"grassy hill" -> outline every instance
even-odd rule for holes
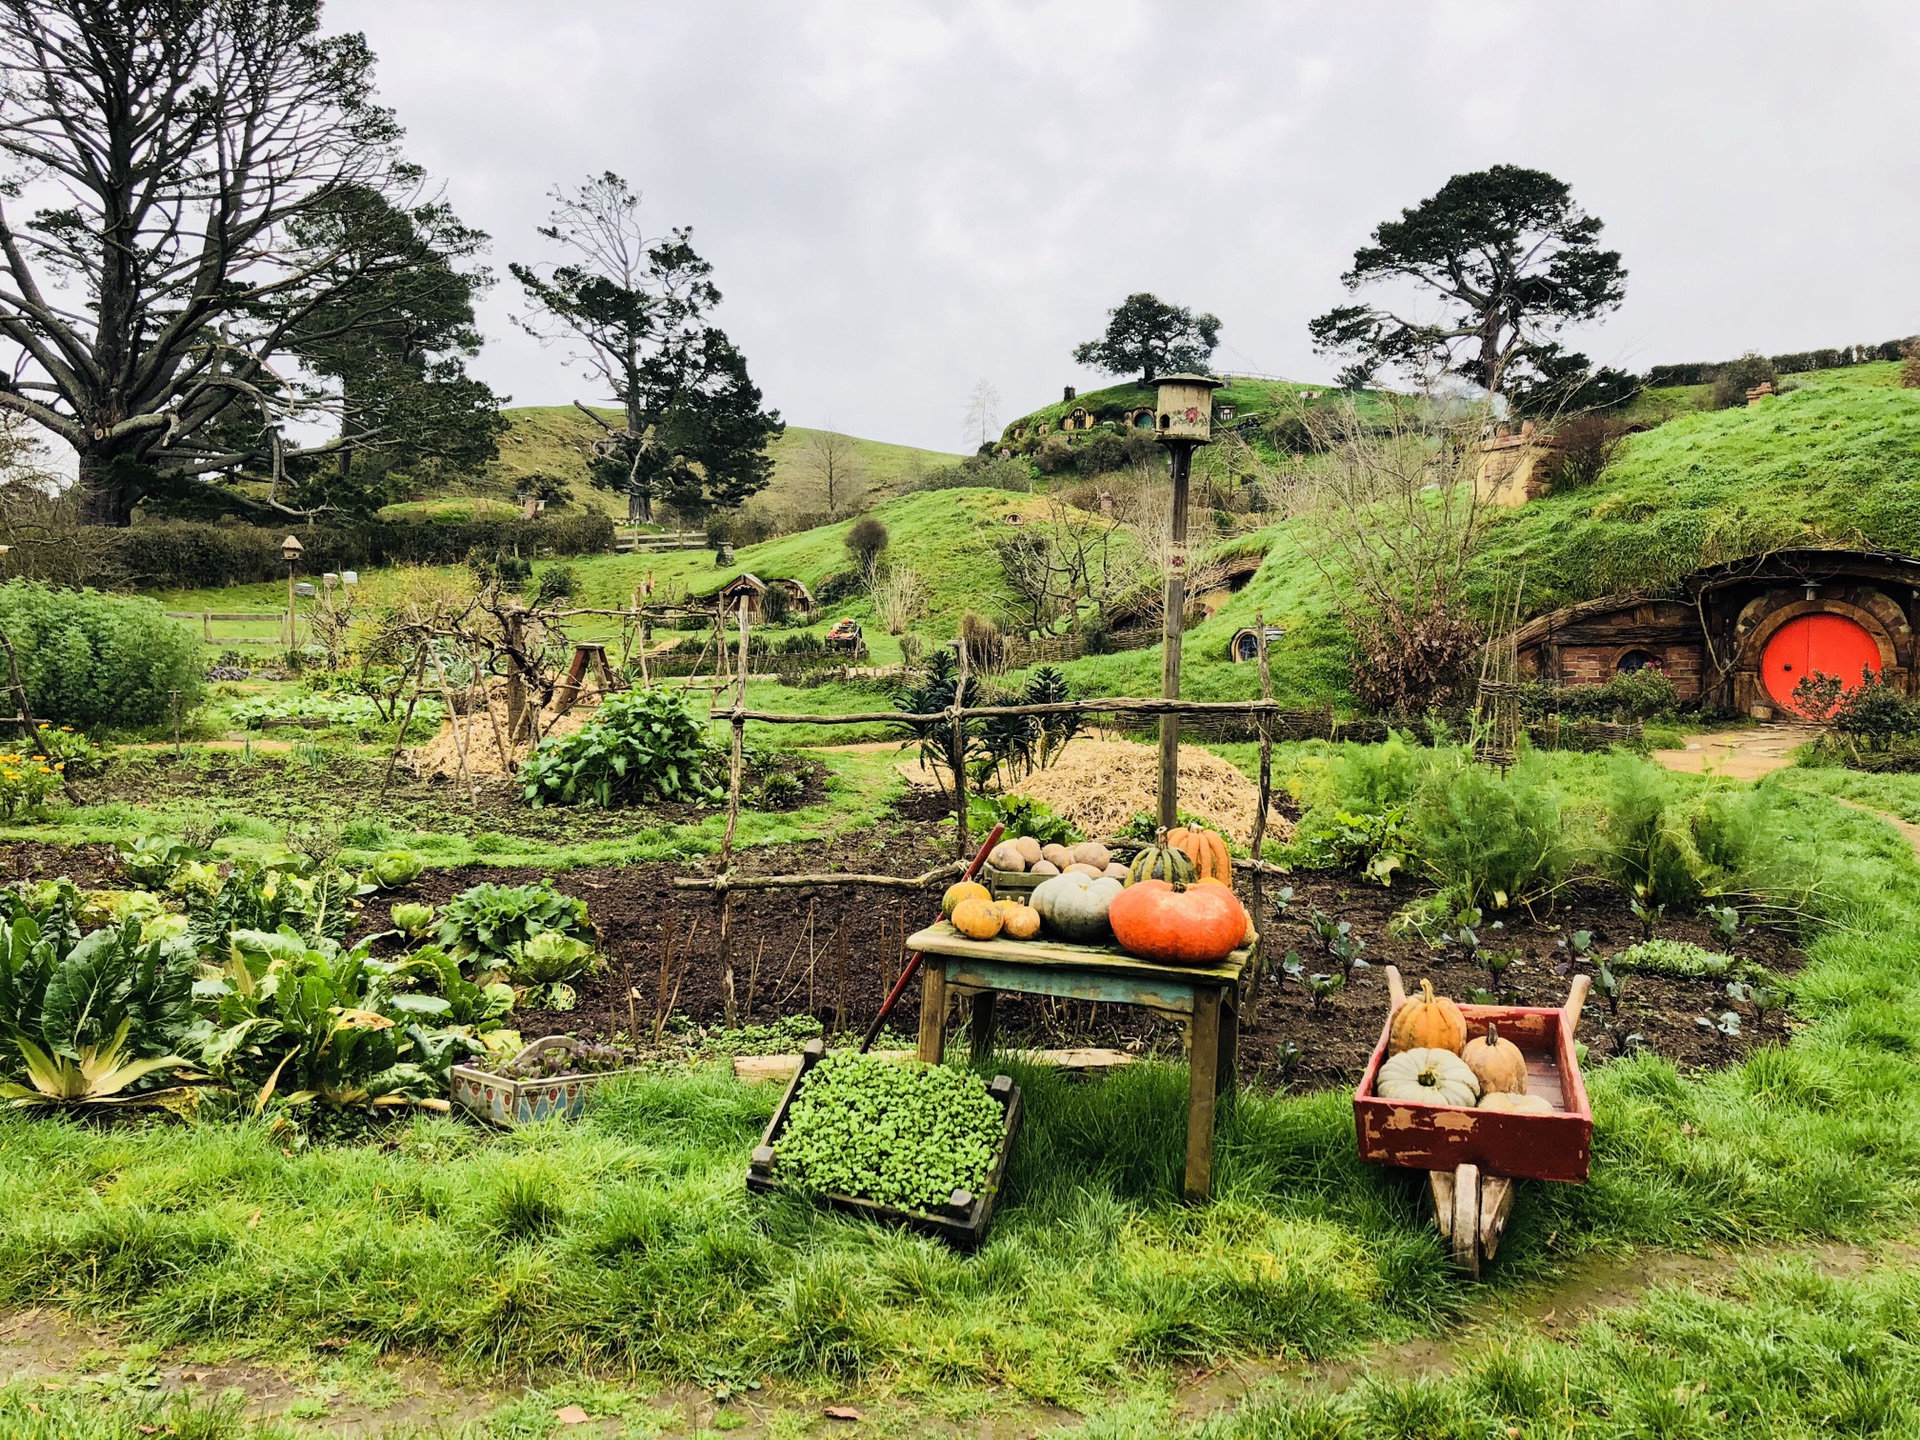
[[[1628,438],[1599,483],[1573,493],[1553,495],[1493,517],[1487,538],[1487,571],[1513,573],[1520,563],[1527,565],[1527,609],[1534,611],[1610,593],[1660,590],[1696,567],[1791,544],[1820,543],[1868,544],[1920,554],[1920,392],[1898,388],[1898,364],[1862,365],[1796,377],[1794,388],[1751,407],[1683,413],[1652,430]]]
[[[475,495],[510,499],[517,483],[532,474],[556,475],[567,482],[573,502],[624,518],[627,509],[622,498],[591,487],[586,472],[593,442],[602,432],[591,419],[572,406],[520,407],[505,411],[510,427],[499,443],[499,457],[484,477],[466,487]],[[855,470],[872,501],[900,494],[928,470],[957,462],[960,456],[849,436]],[[824,496],[811,470],[810,452],[821,431],[791,425],[770,447],[775,468],[772,482],[756,503],[777,509],[825,511]],[[620,419],[615,411],[600,411],[612,421]]]
[[[1028,413],[1008,425],[1002,435],[1011,441],[1016,430],[1028,430],[1039,421],[1054,427],[1075,409],[1085,409],[1097,420],[1119,420],[1143,407],[1152,408],[1156,402],[1155,388],[1130,381],[1079,394],[1072,401],[1062,400]],[[1235,408],[1237,421],[1268,416],[1277,409],[1291,410],[1301,403],[1301,395],[1325,393],[1330,387],[1326,384],[1227,376],[1225,385],[1215,393],[1216,403]]]

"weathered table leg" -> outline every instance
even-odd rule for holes
[[[991,1054],[994,1040],[996,992],[989,990],[976,992],[972,997],[971,1004],[970,1031],[971,1053],[975,1060],[981,1060]]]
[[[922,990],[917,1057],[922,1062],[938,1064],[944,1059],[946,1010],[948,1001],[946,975],[943,963],[936,956],[927,956],[922,965]]]
[[[1237,1087],[1238,1033],[1239,1027],[1239,1003],[1236,989],[1230,988],[1222,992],[1223,1013],[1221,1018],[1218,1071],[1216,1082],[1216,1095],[1231,1094]]]
[[[1185,1198],[1192,1203],[1206,1199],[1210,1191],[1217,1079],[1221,1056],[1221,1023],[1222,995],[1218,989],[1196,990],[1189,1035],[1190,1093],[1184,1186]]]

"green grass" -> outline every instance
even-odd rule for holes
[[[122,1322],[152,1342],[313,1346],[324,1338],[425,1353],[479,1373],[557,1366],[652,1379],[768,1374],[811,1393],[891,1392],[927,1405],[993,1391],[1078,1406],[1160,1390],[1184,1369],[1237,1356],[1327,1357],[1444,1327],[1479,1291],[1449,1274],[1417,1177],[1357,1162],[1348,1096],[1244,1094],[1222,1118],[1213,1202],[1197,1209],[1177,1202],[1186,1077],[1182,1068],[1144,1064],[1091,1083],[1009,1062],[1026,1091],[1028,1116],[993,1239],[977,1257],[743,1192],[740,1166],[775,1098],[717,1071],[653,1074],[608,1093],[583,1123],[494,1136],[432,1118],[402,1126],[389,1146],[295,1150],[257,1124],[99,1130],[16,1118],[0,1122],[0,1183],[12,1201],[0,1217],[0,1305],[55,1305]],[[1550,1273],[1574,1254],[1623,1247],[1881,1239],[1909,1231],[1920,1211],[1920,882],[1911,849],[1869,818],[1783,787],[1792,829],[1789,860],[1838,877],[1795,988],[1802,1029],[1729,1070],[1687,1076],[1646,1055],[1598,1067],[1589,1079],[1597,1126],[1591,1184],[1529,1188],[1492,1277],[1497,1291]],[[1616,1398],[1673,1389],[1657,1346],[1592,1379]],[[1867,1308],[1857,1343],[1898,1356],[1898,1310]],[[1741,1330],[1729,1319],[1727,1357],[1700,1343],[1694,1366],[1726,1364]],[[1696,1334],[1716,1335],[1721,1322],[1705,1309]]]
[[[456,523],[484,520],[499,520],[520,518],[522,509],[509,501],[478,496],[457,496],[446,498],[401,502],[385,506],[378,513],[379,519],[397,521],[433,521]]]

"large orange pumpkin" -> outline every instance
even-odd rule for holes
[[[1118,943],[1131,954],[1164,963],[1212,966],[1227,958],[1241,943],[1248,927],[1248,915],[1232,892],[1223,885],[1174,886],[1162,880],[1138,880],[1113,899],[1108,917]]]

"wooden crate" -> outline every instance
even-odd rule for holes
[[[1555,1108],[1552,1114],[1510,1113],[1415,1101],[1385,1100],[1374,1093],[1375,1080],[1388,1051],[1389,1018],[1353,1100],[1360,1156],[1366,1161],[1432,1171],[1450,1171],[1471,1164],[1487,1175],[1583,1184],[1588,1177],[1593,1121],[1576,1056],[1572,1028],[1565,1010],[1533,1007],[1463,1005],[1471,1037],[1483,1036],[1490,1021],[1526,1055],[1529,1093],[1542,1096]]]
[[[984,866],[981,873],[981,879],[995,899],[1006,898],[1025,902],[1029,900],[1034,889],[1050,876],[1019,872],[1000,871],[990,866]]]
[[[996,1075],[989,1086],[989,1095],[1004,1108],[1001,1137],[982,1194],[956,1189],[939,1211],[921,1211],[882,1204],[868,1199],[832,1193],[818,1196],[820,1203],[845,1213],[897,1224],[943,1239],[963,1250],[972,1251],[982,1242],[992,1218],[1021,1116],[1021,1092],[1008,1075]],[[769,1193],[789,1188],[792,1184],[779,1175],[776,1144],[786,1126],[791,1107],[810,1070],[825,1056],[824,1040],[815,1038],[802,1051],[800,1065],[752,1155],[746,1178],[747,1189],[756,1193]]]

